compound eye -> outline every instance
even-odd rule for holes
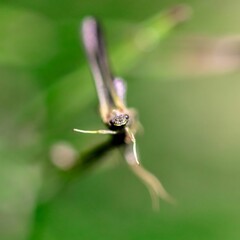
[[[128,122],[129,118],[129,115],[127,114],[121,114],[114,117],[114,118],[110,120],[110,124],[115,127],[121,127],[125,126]]]

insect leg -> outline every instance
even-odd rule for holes
[[[95,134],[110,134],[114,135],[112,134],[117,134],[117,133],[116,131],[108,130],[86,130],[76,129],[72,129],[76,132],[84,133]]]
[[[126,130],[129,136],[129,137],[133,144],[133,150],[134,158],[134,162],[138,164],[138,165],[140,164],[138,159],[136,145],[136,140],[134,135],[131,130],[127,127],[126,126]]]
[[[153,208],[157,210],[159,207],[158,197],[166,201],[171,203],[175,203],[175,201],[168,193],[165,189],[160,181],[150,172],[145,169],[140,165],[134,164],[129,164],[129,165],[134,173],[140,178],[147,188],[150,194],[152,200]]]
[[[136,142],[133,133],[128,129],[127,129],[129,136],[129,137],[133,143],[133,146],[129,145],[130,144],[125,145],[125,157],[127,161],[128,164],[133,172],[140,178],[147,188],[150,194],[152,200],[153,208],[158,210],[159,206],[158,198],[162,198],[162,199],[172,203],[174,203],[174,200],[167,192],[160,181],[150,172],[140,165],[137,157],[136,146]]]

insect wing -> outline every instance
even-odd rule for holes
[[[98,23],[95,19],[91,17],[87,17],[83,22],[82,31],[82,35],[84,44],[89,61],[92,73],[95,83],[99,100],[100,106],[100,110],[101,116],[104,122],[107,122],[107,118],[112,109],[124,109],[124,104],[119,97],[116,91],[114,86],[113,79],[109,66],[106,51],[102,33],[100,27]]]
[[[126,106],[126,99],[127,87],[125,82],[122,78],[116,77],[115,79],[114,77],[113,84],[114,82],[114,87],[119,99],[120,99],[125,106]]]

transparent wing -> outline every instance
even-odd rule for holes
[[[124,104],[118,96],[114,86],[113,81],[112,75],[109,66],[105,46],[102,33],[99,25],[97,21],[92,17],[88,17],[84,19],[82,27],[82,33],[83,41],[89,61],[91,69],[94,79],[99,100],[100,106],[100,113],[105,123],[108,115],[112,109],[124,109]]]

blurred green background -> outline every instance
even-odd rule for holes
[[[0,0],[0,7],[0,161],[0,240],[21,240],[138,239],[192,240],[201,239],[232,240],[240,238],[240,193],[239,189],[240,171],[240,130],[239,126],[240,118],[239,106],[240,98],[240,53],[239,16],[240,0],[222,1],[218,0],[206,1],[185,0],[187,7],[185,14],[190,16],[183,22],[176,22],[175,16],[166,13],[171,7],[182,2],[178,1],[108,0],[95,1],[89,0],[60,0],[56,1],[38,0]],[[145,133],[137,135],[139,152],[144,166],[156,175],[179,203],[175,206],[162,202],[160,212],[153,212],[149,195],[142,183],[132,174],[118,151],[113,151],[103,157],[103,161],[90,170],[78,173],[59,169],[52,162],[64,168],[66,160],[73,161],[86,150],[92,148],[109,138],[104,136],[74,134],[72,128],[93,129],[104,128],[98,113],[98,102],[82,45],[79,38],[79,24],[86,15],[96,15],[103,23],[112,64],[116,74],[128,81],[128,105],[137,108]]]

